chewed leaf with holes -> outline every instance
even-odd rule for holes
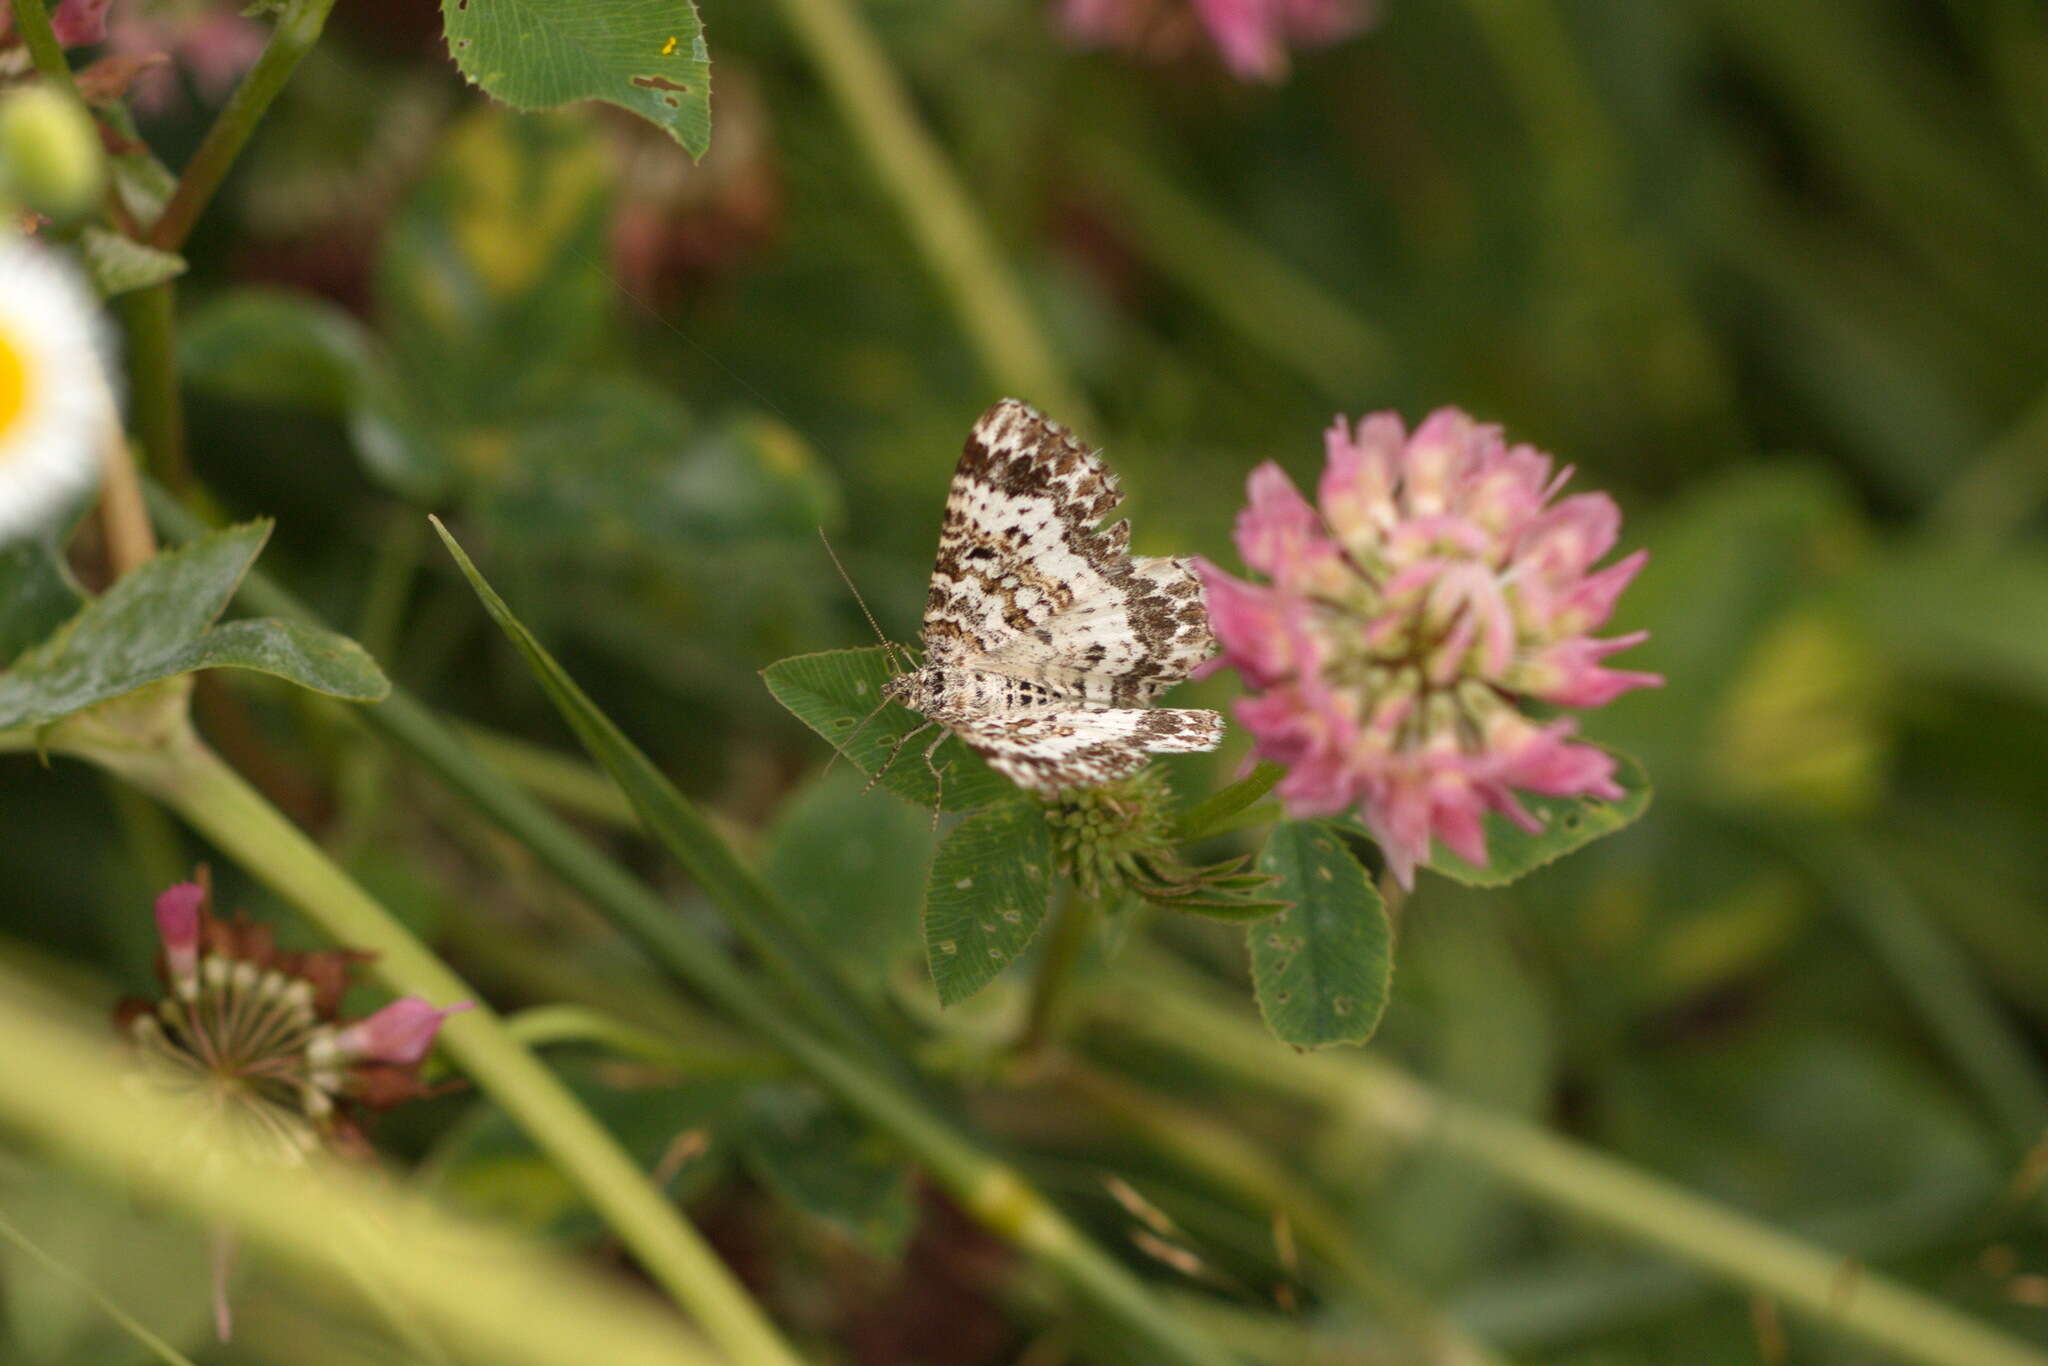
[[[968,818],[950,833],[937,851],[927,885],[924,921],[928,956],[941,1003],[948,1006],[973,995],[1018,958],[1036,935],[1046,915],[1053,868],[1051,836],[1043,813],[1036,803],[1016,802]]]
[[[1653,790],[1641,765],[1630,756],[1616,752],[1615,778],[1626,794],[1615,803],[1587,797],[1550,798],[1524,797],[1524,804],[1544,824],[1541,832],[1531,833],[1495,814],[1486,817],[1487,866],[1474,866],[1437,844],[1427,867],[1451,879],[1471,886],[1494,887],[1505,885],[1635,821],[1648,808]]]
[[[1291,909],[1248,927],[1248,938],[1257,1001],[1269,1026],[1280,1040],[1302,1047],[1365,1042],[1374,1033],[1388,1000],[1391,972],[1391,935],[1384,902],[1337,830],[1320,822],[1284,822],[1275,828],[1258,860],[1258,869],[1276,879],[1266,893],[1293,902]]]
[[[972,810],[1016,795],[1016,787],[994,772],[959,740],[932,726],[902,744],[891,763],[891,754],[900,739],[925,724],[924,718],[882,698],[881,686],[897,672],[880,646],[866,649],[824,652],[785,659],[763,670],[763,677],[774,697],[866,774],[883,773],[879,785],[928,809],[942,795],[944,810]],[[935,739],[940,742],[930,760],[944,775],[937,784],[923,754]]]
[[[442,9],[449,50],[462,74],[493,96],[521,110],[544,109],[582,100],[600,100],[622,107],[667,130],[693,156],[703,156],[710,138],[710,62],[698,13],[691,0],[443,0]]]

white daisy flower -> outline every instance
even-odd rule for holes
[[[30,239],[0,240],[0,546],[42,529],[95,485],[100,473],[103,448],[115,416],[102,358],[104,326],[97,300],[75,268],[61,254]]]

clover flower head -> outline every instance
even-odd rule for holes
[[[258,1151],[291,1163],[324,1144],[350,1153],[366,1150],[354,1112],[382,1108],[429,1093],[416,1074],[446,1017],[467,1005],[438,1008],[415,998],[402,998],[360,1021],[341,1020],[339,1010],[353,966],[366,955],[345,950],[294,952],[277,949],[270,927],[212,914],[210,886],[202,878],[166,889],[154,903],[163,977],[169,991],[159,1002],[125,1002],[118,1017],[139,1050],[149,1077],[169,1090],[204,1095],[234,1141],[254,1141]],[[208,1133],[186,1140],[200,1147],[224,1135]]]
[[[59,43],[68,47],[92,45],[103,40],[106,33],[106,14],[113,0],[60,0],[50,18],[52,30]],[[0,10],[0,37],[5,35],[12,29],[12,6]]]
[[[205,1120],[164,1143],[165,1160],[194,1165],[202,1174],[220,1146],[230,1145],[279,1163],[295,1164],[323,1145],[357,1157],[369,1152],[354,1111],[384,1108],[431,1093],[417,1074],[446,1017],[469,1005],[438,1008],[416,998],[401,998],[360,1021],[337,1018],[353,966],[369,955],[345,950],[279,951],[269,928],[241,918],[225,922],[211,912],[211,884],[203,868],[195,880],[174,885],[158,895],[153,908],[161,947],[160,973],[170,991],[158,1002],[122,1002],[116,1018],[137,1048],[146,1080],[169,1092],[198,1098]],[[221,1228],[215,1234],[213,1309],[217,1336],[225,1343],[233,1335],[229,1285],[234,1257],[233,1234]]]
[[[202,7],[138,10],[130,6],[105,29],[108,51],[116,58],[137,62],[132,87],[137,107],[156,114],[174,110],[186,101],[179,73],[181,69],[201,98],[211,103],[224,99],[263,51],[268,31],[243,7]]]
[[[1358,31],[1373,21],[1377,7],[1373,0],[1061,0],[1058,22],[1071,41],[1088,46],[1112,46],[1156,56],[1179,56],[1202,32],[1239,80],[1271,82],[1283,79],[1289,70],[1291,49],[1329,44]]]
[[[1100,787],[1076,789],[1045,805],[1059,869],[1092,898],[1127,888],[1135,890],[1156,881],[1153,865],[1173,858],[1171,795],[1158,768],[1147,768],[1127,778]]]
[[[1083,895],[1111,908],[1127,905],[1133,896],[1163,907],[1207,914],[1243,913],[1275,904],[1264,900],[1271,878],[1252,869],[1248,854],[1205,866],[1188,863],[1179,852],[1178,816],[1162,769],[1148,768],[1113,783],[1066,792],[1044,804],[1057,869]]]
[[[1446,407],[1411,432],[1390,412],[1332,425],[1315,506],[1270,462],[1253,471],[1235,535],[1243,561],[1267,581],[1249,583],[1198,560],[1221,653],[1213,666],[1235,668],[1252,693],[1235,707],[1262,755],[1288,767],[1277,791],[1295,817],[1357,810],[1405,887],[1437,838],[1469,863],[1488,862],[1482,818],[1491,809],[1530,830],[1542,827],[1514,794],[1620,796],[1611,755],[1573,739],[1573,721],[1532,717],[1524,707],[1594,708],[1633,688],[1662,684],[1658,675],[1607,668],[1605,658],[1646,638],[1646,633],[1594,638],[1646,558],[1642,550],[1597,569],[1619,538],[1619,508],[1602,492],[1559,497],[1572,472],[1528,444],[1507,445],[1500,428]]]

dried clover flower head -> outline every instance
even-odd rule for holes
[[[240,918],[227,922],[212,914],[210,887],[202,880],[172,886],[154,904],[167,995],[155,1003],[126,1002],[119,1016],[155,1084],[202,1097],[228,1133],[281,1160],[294,1161],[323,1143],[350,1152],[365,1148],[353,1111],[382,1108],[429,1093],[417,1073],[444,1019],[467,1004],[438,1008],[416,998],[401,998],[362,1020],[346,1021],[337,1015],[353,965],[367,956],[347,950],[296,952],[279,950],[269,927]]]

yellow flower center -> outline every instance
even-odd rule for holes
[[[12,338],[5,331],[0,331],[0,440],[4,440],[22,415],[27,405],[28,383],[28,369],[26,359]]]

